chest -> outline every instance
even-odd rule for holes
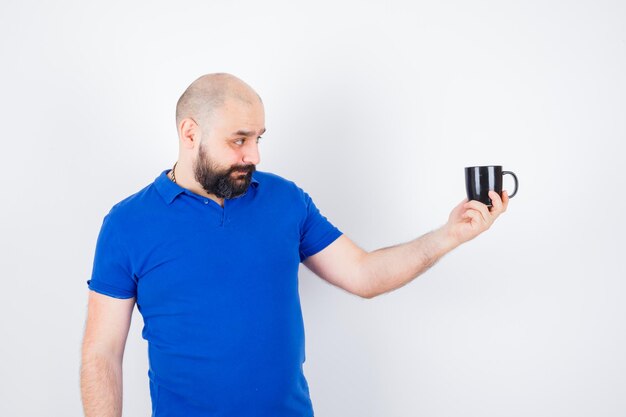
[[[199,213],[186,216],[157,216],[148,223],[149,227],[141,233],[143,237],[132,245],[136,252],[134,269],[137,276],[137,303],[154,311],[182,305],[201,308],[205,313],[209,307],[222,304],[231,306],[274,300],[291,299],[297,292],[297,275],[299,264],[300,227],[298,218],[288,212],[256,211],[221,213],[217,210],[203,215]]]

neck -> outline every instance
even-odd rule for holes
[[[192,171],[190,167],[182,162],[177,161],[172,169],[168,172],[168,176],[173,182],[174,178],[176,184],[196,194],[210,199],[216,202],[223,207],[223,198],[218,198],[216,195],[207,193],[201,185],[195,179]]]

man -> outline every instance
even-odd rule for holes
[[[88,314],[82,350],[81,388],[85,417],[121,416],[122,404],[122,358],[135,301],[144,319],[143,337],[148,341],[150,367],[148,371],[153,417],[239,416],[298,417],[314,415],[307,383],[301,368],[304,361],[304,332],[298,292],[297,271],[301,262],[324,280],[361,297],[370,298],[403,286],[432,266],[444,254],[488,229],[508,205],[508,194],[489,193],[494,207],[466,199],[453,209],[446,225],[412,241],[368,253],[356,245],[319,212],[309,195],[294,183],[269,172],[255,171],[259,161],[259,140],[265,131],[263,102],[251,87],[231,74],[207,74],[194,81],[179,99],[175,113],[179,139],[179,157],[173,168],[164,170],[151,184],[113,206],[104,219],[97,242],[89,294]]]

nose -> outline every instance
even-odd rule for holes
[[[259,145],[254,143],[249,146],[246,146],[242,157],[242,162],[247,165],[249,164],[258,165],[260,161],[260,156],[258,146]]]

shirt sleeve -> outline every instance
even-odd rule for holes
[[[130,258],[127,251],[123,247],[121,237],[119,233],[119,228],[115,223],[110,211],[104,218],[97,240],[92,272],[91,279],[87,280],[88,288],[99,293],[116,298],[130,298],[136,296],[136,290],[137,284],[132,273]]]
[[[309,195],[309,194],[301,190],[302,195],[306,208],[306,212],[305,217],[301,225],[300,242],[299,253],[301,262],[308,257],[317,253],[326,247],[343,234],[340,230],[336,227],[324,216],[320,212]]]

